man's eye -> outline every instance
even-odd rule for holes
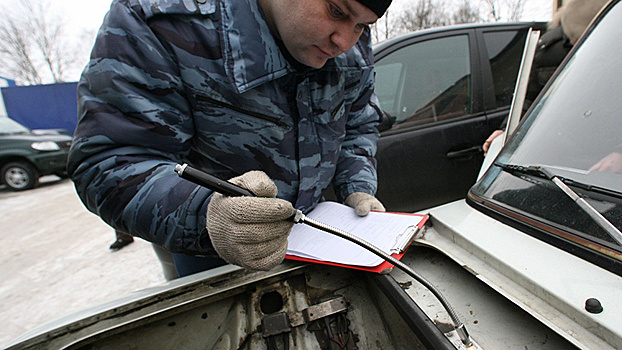
[[[331,5],[331,15],[335,17],[336,18],[341,18],[345,16],[345,15],[340,9],[335,6]]]

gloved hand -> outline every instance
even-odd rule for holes
[[[385,209],[381,202],[378,199],[371,195],[363,192],[355,192],[347,196],[344,202],[347,205],[355,209],[357,215],[362,216],[366,216],[371,210],[380,211],[385,211]]]
[[[288,219],[294,212],[293,206],[287,201],[275,198],[277,192],[277,188],[273,181],[262,171],[250,171],[229,181],[254,193],[258,197],[228,197],[216,192],[212,197],[207,209],[207,228],[212,244],[219,256],[229,263],[255,270],[269,270],[283,261],[287,247],[287,237],[294,223]]]

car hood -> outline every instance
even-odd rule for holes
[[[432,225],[416,243],[437,249],[468,270],[482,281],[566,339],[580,348],[600,349],[619,348],[622,343],[622,330],[617,312],[622,306],[618,293],[622,288],[622,278],[597,266],[530,236],[474,209],[464,199],[425,211],[430,215]],[[597,297],[605,309],[602,313],[593,314],[586,311],[586,300]]]
[[[43,141],[64,142],[71,141],[72,138],[70,136],[61,134],[44,134],[24,133],[19,134],[0,134],[0,141],[4,140],[19,141],[41,142]]]

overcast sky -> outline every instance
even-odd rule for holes
[[[48,1],[51,5],[51,12],[60,14],[66,21],[68,32],[73,33],[78,37],[80,33],[87,31],[91,32],[94,36],[110,6],[111,0],[34,0],[37,1]],[[546,21],[550,19],[553,0],[525,0],[525,7],[522,20],[539,20]],[[393,0],[392,8],[399,8],[415,0]],[[16,0],[0,0],[0,6],[4,6],[8,8],[14,4]],[[471,0],[475,3],[480,3],[480,0]],[[453,0],[445,0],[446,4]],[[0,20],[2,16],[0,13]]]
[[[110,6],[110,0],[48,0],[52,5],[53,9],[64,16],[67,20],[68,25],[75,31],[83,29],[97,30],[101,23],[105,14]],[[553,0],[526,0],[526,4],[523,17],[524,20],[548,20],[550,17]],[[399,6],[414,0],[394,0],[392,7]],[[0,4],[7,6],[11,6],[16,0],[0,0]],[[473,2],[479,2],[474,0]]]

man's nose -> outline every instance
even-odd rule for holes
[[[356,31],[354,26],[350,25],[342,25],[337,27],[331,36],[331,42],[338,48],[340,52],[345,52],[352,48],[356,43],[360,37],[361,33]]]

